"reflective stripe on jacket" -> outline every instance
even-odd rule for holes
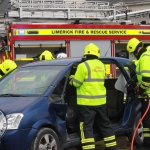
[[[89,60],[82,63],[78,65],[77,70],[73,79],[73,84],[76,88],[77,86],[77,104],[79,105],[92,106],[96,106],[106,104],[106,89],[104,85],[105,75],[105,67],[103,63],[99,60],[97,59],[93,59],[95,60]]]
[[[146,93],[149,94],[150,94],[150,51],[147,51],[143,53],[138,61],[136,65],[136,69],[137,75],[138,83],[142,89],[146,89]]]

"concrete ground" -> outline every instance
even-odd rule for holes
[[[117,140],[117,150],[130,150],[130,144],[127,139],[126,137],[118,137]],[[100,142],[96,142],[96,146],[97,144],[96,149],[97,150],[104,150],[105,149],[104,142],[102,141],[98,141]],[[69,150],[78,150],[75,148],[71,148],[73,149],[66,149]],[[150,148],[148,149],[137,149],[140,150],[150,150]],[[136,150],[136,147],[134,147],[134,150]]]

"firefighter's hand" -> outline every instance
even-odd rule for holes
[[[69,78],[70,81],[69,82],[70,85],[74,84],[73,83],[72,78],[73,80],[74,75],[70,75]]]
[[[70,75],[69,78],[69,80],[73,80],[72,79],[74,76],[75,75]]]
[[[139,86],[135,86],[134,89],[137,94],[139,91]]]

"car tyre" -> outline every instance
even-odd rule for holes
[[[138,146],[142,145],[143,141],[144,141],[143,128],[143,124],[141,123],[138,129],[138,132],[136,133],[134,141],[134,145]],[[128,138],[131,144],[132,141],[132,137],[136,128],[137,125],[141,118],[141,113],[138,113],[138,114],[135,119],[135,121],[133,127],[132,133],[128,135]]]
[[[61,146],[58,136],[55,131],[49,128],[42,128],[42,130],[41,128],[34,139],[33,139],[30,150],[48,150],[46,149],[53,150],[60,150],[62,149]]]

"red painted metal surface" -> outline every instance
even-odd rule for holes
[[[73,36],[67,36],[61,35],[63,36],[58,35],[60,36],[15,36],[17,37],[13,36],[12,35],[12,39],[13,41],[18,40],[16,41],[23,40],[128,40],[134,37],[132,36],[126,36],[122,35],[118,36],[109,36],[111,35],[102,36],[98,35],[92,36],[88,35],[90,36],[83,36],[81,35],[77,36],[71,35]],[[140,40],[150,40],[150,36],[133,36],[136,37]]]
[[[113,39],[111,42],[111,56],[114,57],[115,57],[115,41]],[[111,74],[112,74],[115,79],[116,77],[116,65],[111,65]]]
[[[66,53],[69,58],[71,56],[70,49],[70,41],[68,39],[66,42]]]
[[[12,24],[11,27],[11,29],[15,29],[13,28],[20,29],[25,29],[29,28],[27,29],[32,28],[30,29],[35,28],[33,29],[38,28],[44,28],[42,29],[46,28],[44,29],[53,28],[58,28],[58,29],[62,28],[66,29],[64,28],[68,29],[66,28],[71,29],[81,29],[79,28],[84,29],[88,28],[95,29],[93,28],[104,29],[108,29],[106,28],[111,29],[150,29],[150,25],[146,26],[134,25],[118,25],[108,24],[106,25],[102,24],[104,25],[100,24]]]

